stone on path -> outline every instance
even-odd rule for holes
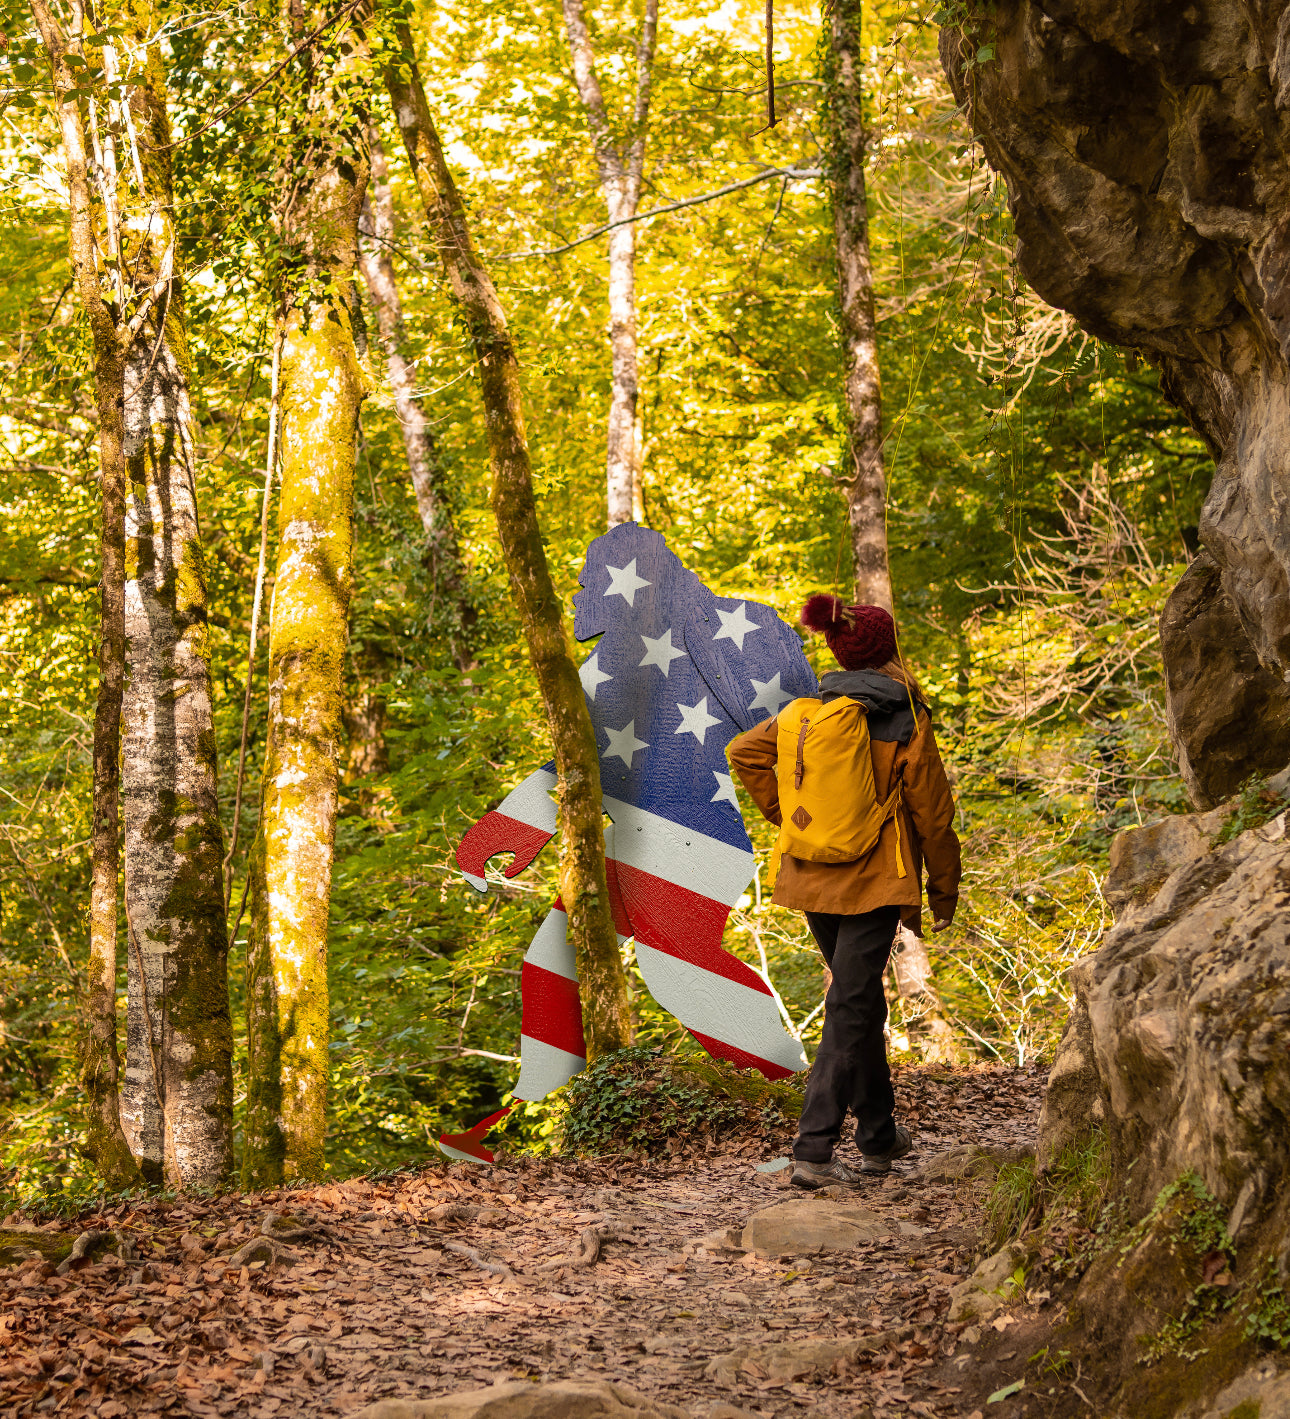
[[[1028,1149],[1010,1149],[998,1147],[983,1147],[973,1144],[965,1144],[935,1154],[918,1170],[917,1177],[920,1181],[931,1182],[957,1181],[965,1178],[978,1179],[992,1179],[1003,1166],[1022,1162],[1033,1157],[1033,1151]]]
[[[743,1229],[741,1244],[743,1249],[763,1256],[804,1255],[814,1251],[845,1251],[893,1234],[896,1230],[890,1222],[863,1206],[825,1200],[804,1198],[779,1203],[753,1214]]]
[[[749,1345],[713,1358],[705,1368],[705,1379],[731,1386],[740,1380],[742,1371],[778,1383],[791,1383],[818,1373],[830,1373],[838,1362],[854,1362],[860,1355],[881,1349],[889,1342],[897,1343],[913,1335],[913,1326],[854,1339],[844,1340],[809,1337],[795,1341]]]
[[[948,1321],[987,1320],[1022,1296],[1022,1287],[1013,1279],[1018,1269],[1025,1264],[1024,1252],[1010,1244],[979,1264],[967,1279],[949,1290],[951,1304]]]
[[[626,1387],[606,1382],[561,1382],[540,1384],[518,1381],[419,1400],[380,1400],[360,1410],[354,1419],[690,1419],[689,1412],[682,1408],[652,1400]]]

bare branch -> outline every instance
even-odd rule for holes
[[[824,170],[817,168],[784,169],[775,168],[765,170],[751,177],[701,195],[667,204],[605,224],[562,246],[523,252],[492,254],[490,260],[518,260],[559,255],[576,248],[620,226],[706,203],[765,181],[778,177],[791,181],[823,178]]]

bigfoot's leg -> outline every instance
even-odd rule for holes
[[[730,908],[752,875],[753,855],[680,831],[641,811],[629,823],[616,822],[615,838],[631,861],[616,861],[616,880],[635,935],[635,955],[646,985],[658,1003],[675,1016],[710,1053],[744,1068],[754,1067],[774,1079],[806,1067],[801,1045],[784,1030],[771,990],[758,974],[721,945]]]
[[[574,948],[567,935],[567,915],[558,899],[529,945],[521,970],[522,1016],[520,1048],[522,1069],[513,1093],[517,1099],[536,1101],[558,1088],[586,1066],[585,1049]]]

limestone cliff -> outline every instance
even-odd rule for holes
[[[1052,1071],[1040,1121],[1038,1163],[1044,1169],[1070,1144],[1098,1129],[1109,1143],[1114,1175],[1137,1215],[1165,1185],[1195,1170],[1225,1209],[1234,1238],[1278,1213],[1287,1205],[1282,1182],[1290,1162],[1290,1060],[1285,1041],[1290,1009],[1290,782],[1289,771],[1271,780],[1253,805],[1255,819],[1280,808],[1276,817],[1238,832],[1252,805],[1237,800],[1205,814],[1180,815],[1119,835],[1113,844],[1106,896],[1120,915],[1098,950],[1077,962],[1070,975],[1076,998]],[[1284,1237],[1284,1216],[1273,1229]]]
[[[1164,643],[1172,731],[1189,788],[1202,808],[1219,802],[1251,771],[1280,769],[1290,753],[1290,491],[1290,4],[1285,0],[1000,0],[947,6],[960,20],[941,31],[942,63],[992,166],[1006,178],[1017,232],[1019,266],[1037,292],[1101,339],[1138,349],[1160,368],[1162,389],[1206,441],[1218,464],[1199,530],[1207,553],[1183,577],[1165,614]]]

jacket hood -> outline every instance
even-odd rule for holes
[[[842,670],[824,674],[820,680],[820,697],[825,703],[840,697],[851,698],[863,704],[868,712],[870,738],[886,742],[907,743],[915,732],[916,722],[910,707],[910,692],[902,682],[873,670],[846,671]],[[915,697],[914,704],[924,706]]]

